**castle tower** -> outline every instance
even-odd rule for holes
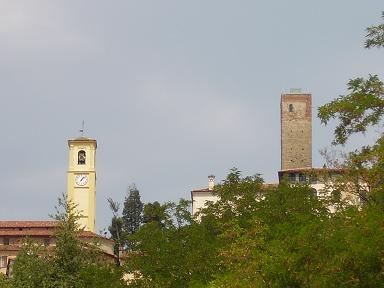
[[[312,168],[312,113],[311,94],[304,94],[294,92],[296,93],[282,94],[280,106],[281,110],[281,170],[301,168]]]
[[[69,166],[67,174],[67,189],[68,200],[73,202],[82,216],[79,223],[85,230],[95,232],[96,197],[96,179],[95,160],[97,144],[96,140],[82,137],[70,140],[68,140],[69,152]]]

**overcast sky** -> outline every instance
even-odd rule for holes
[[[309,1],[305,0],[277,1],[175,0],[99,1],[93,0],[39,1],[0,0],[0,125],[1,131],[0,154],[0,220],[30,219],[45,220],[53,212],[57,197],[66,190],[68,139],[78,137],[84,119],[86,136],[97,139],[97,229],[108,226],[111,213],[105,200],[109,197],[123,202],[129,184],[136,183],[144,202],[175,200],[190,197],[190,189],[207,187],[207,176],[212,173],[221,181],[231,167],[237,167],[246,175],[261,173],[267,182],[277,182],[277,172],[280,167],[280,130],[279,107],[280,95],[294,87],[313,94],[313,166],[322,166],[324,161],[317,151],[331,143],[332,128],[321,126],[316,116],[317,107],[346,92],[345,85],[349,78],[378,74],[383,78],[384,50],[363,49],[365,28],[380,22],[383,0],[354,1],[346,0]]]

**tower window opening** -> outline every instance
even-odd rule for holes
[[[300,173],[299,176],[299,182],[306,182],[307,180],[305,175]]]
[[[78,153],[78,165],[85,165],[86,163],[86,152],[84,150],[80,150]]]
[[[293,104],[289,104],[288,108],[289,112],[293,112],[294,111]]]

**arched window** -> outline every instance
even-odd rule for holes
[[[288,106],[289,110],[289,112],[293,112],[294,108],[293,109],[293,104],[289,104],[289,108]]]
[[[78,153],[78,165],[85,165],[86,163],[86,152],[84,150],[80,150]]]

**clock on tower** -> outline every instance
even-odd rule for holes
[[[96,197],[96,179],[95,160],[97,144],[96,140],[82,137],[70,140],[68,140],[69,152],[69,166],[67,174],[68,190],[67,192],[68,200],[73,202],[77,207],[77,209],[81,216],[79,223],[85,230],[95,232]]]

